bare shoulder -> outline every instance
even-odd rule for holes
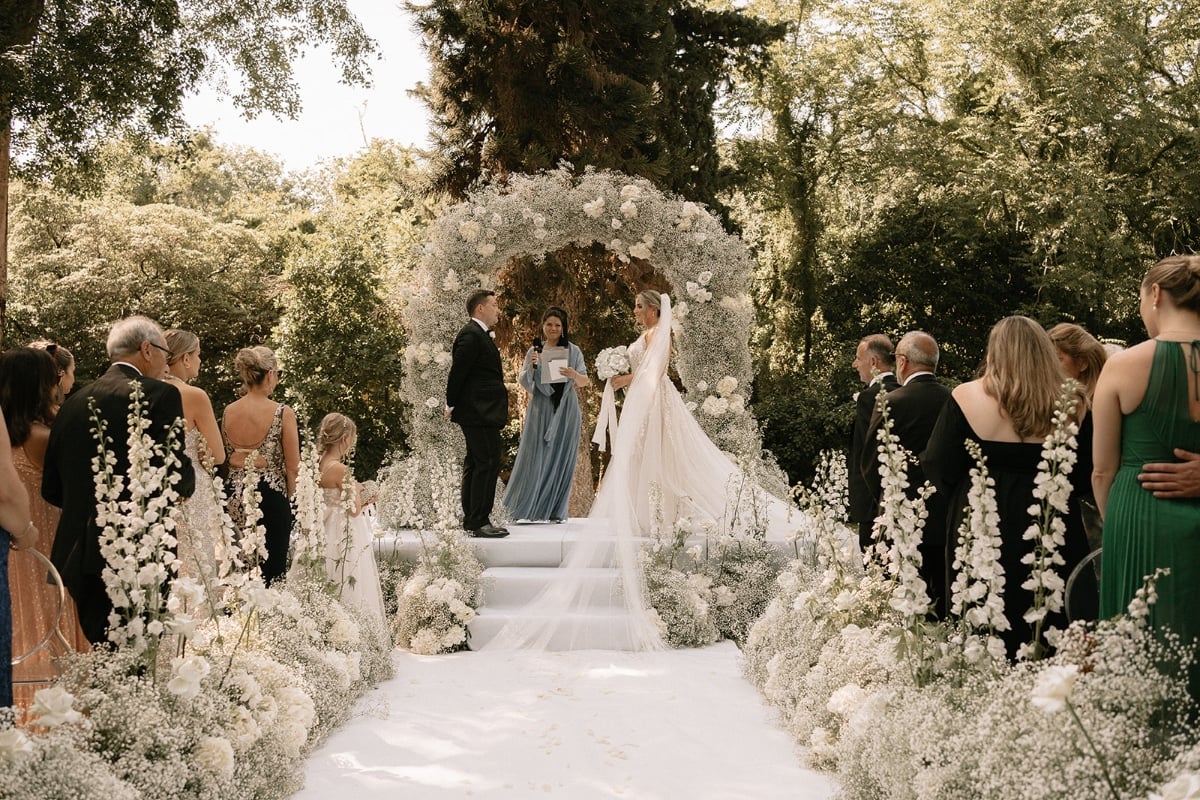
[[[320,477],[320,485],[324,488],[337,488],[342,486],[344,482],[346,474],[346,466],[342,462],[336,461],[331,461],[323,466]]]

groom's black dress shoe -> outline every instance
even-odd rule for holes
[[[509,531],[502,527],[495,526],[487,524],[471,532],[472,536],[476,538],[501,538],[509,535]]]

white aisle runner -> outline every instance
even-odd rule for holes
[[[836,786],[824,775],[802,768],[794,747],[755,688],[741,676],[741,654],[732,643],[655,654],[603,651],[462,653],[428,658],[395,651],[396,676],[365,696],[356,716],[310,757],[298,800],[340,800],[474,798],[514,800],[533,798],[635,798],[641,800],[828,800]]]

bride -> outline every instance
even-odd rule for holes
[[[619,637],[630,650],[663,650],[659,619],[647,600],[639,553],[659,509],[666,525],[681,516],[722,523],[731,511],[725,507],[729,484],[748,480],[742,471],[704,434],[667,375],[671,349],[671,302],[668,295],[645,289],[635,298],[634,315],[645,331],[628,349],[632,372],[609,379],[611,387],[627,389],[623,409],[613,436],[612,456],[580,539],[574,540],[553,582],[527,606],[528,619],[508,626],[483,649],[568,649],[582,639],[589,623],[587,611],[606,599],[625,611],[619,618]],[[791,520],[792,508],[781,500],[758,492],[772,532],[780,531]],[[611,591],[595,578],[598,568],[616,568],[618,598],[600,596]],[[596,437],[603,438],[602,422]]]

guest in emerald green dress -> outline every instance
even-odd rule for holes
[[[1150,622],[1156,628],[1169,628],[1189,642],[1200,635],[1200,505],[1192,500],[1160,498],[1140,486],[1136,477],[1146,462],[1175,462],[1174,449],[1200,450],[1200,256],[1175,256],[1160,261],[1147,272],[1141,287],[1140,311],[1150,340],[1110,357],[1102,372],[1094,402],[1094,491],[1104,523],[1100,614],[1106,618],[1122,613],[1146,577],[1162,566],[1172,572],[1157,583],[1158,602],[1151,607]],[[1195,697],[1200,689],[1200,670],[1193,669],[1189,684]]]
[[[510,517],[515,520],[563,521],[567,519],[570,492],[580,440],[581,410],[576,390],[589,384],[584,357],[580,349],[569,340],[567,313],[559,307],[550,307],[542,317],[542,339],[529,349],[518,377],[521,385],[530,396],[518,452],[504,499]],[[550,383],[542,381],[542,372],[550,367],[541,363],[543,348],[562,347],[568,350],[568,365],[560,371],[566,381]]]

